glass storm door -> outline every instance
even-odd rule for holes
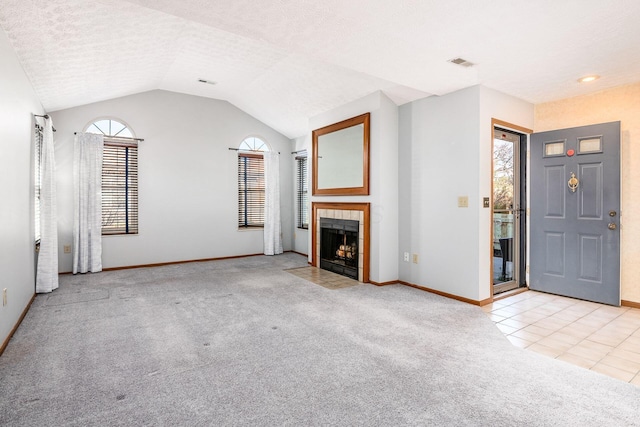
[[[522,135],[495,127],[493,145],[493,276],[494,294],[510,290],[518,287],[519,259],[518,251],[520,242],[519,235],[520,226],[519,221],[520,196],[519,185],[519,148]]]

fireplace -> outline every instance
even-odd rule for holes
[[[343,266],[341,274],[344,274],[344,269],[356,269],[358,275],[352,274],[348,276],[364,283],[369,283],[370,243],[369,239],[370,231],[370,203],[340,202],[312,202],[312,216],[310,225],[311,233],[311,264],[316,267],[334,271]],[[345,244],[345,236],[341,236],[342,242],[333,250],[334,254],[329,261],[325,261],[323,268],[321,258],[321,244],[322,236],[321,217],[323,220],[330,219],[346,220],[350,228],[342,231],[357,232],[353,228],[354,221],[358,223],[357,238],[354,238],[356,245],[357,259],[348,259],[350,265],[347,265],[347,260],[335,260],[335,251],[340,251],[340,245],[346,246],[336,255],[347,258],[346,253],[353,254],[353,240],[348,240]],[[354,235],[347,235],[347,240]],[[333,222],[330,228],[334,227]]]
[[[319,221],[320,229],[320,268],[327,270],[358,280],[359,242],[359,221],[320,217]]]

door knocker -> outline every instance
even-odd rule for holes
[[[571,172],[571,177],[568,181],[568,185],[569,189],[573,192],[575,192],[579,184],[579,180],[576,177],[575,173]]]

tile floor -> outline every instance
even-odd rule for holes
[[[532,291],[527,291],[492,303],[482,308],[511,342],[516,346],[583,367],[640,386],[640,309],[625,307],[615,307]]]
[[[299,277],[329,289],[340,289],[358,285],[361,283],[356,280],[325,270],[310,266],[308,267],[304,267],[285,270],[288,272]]]

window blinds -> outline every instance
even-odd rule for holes
[[[238,153],[238,227],[264,227],[264,220],[265,187],[264,174],[264,161],[262,155],[246,153]]]
[[[297,211],[298,215],[297,220],[297,227],[299,228],[308,229],[309,220],[308,203],[307,157],[296,157],[297,169]]]
[[[41,164],[42,155],[43,133],[42,128],[36,124],[34,137],[35,147],[34,151],[35,155],[34,180],[35,187],[34,190],[35,198],[34,202],[35,216],[35,242],[39,244],[41,237],[40,212],[40,202],[42,181],[41,172],[42,167]]]
[[[137,144],[129,143],[112,142],[105,137],[103,155],[102,184],[102,235],[123,234],[138,234],[138,153]]]

